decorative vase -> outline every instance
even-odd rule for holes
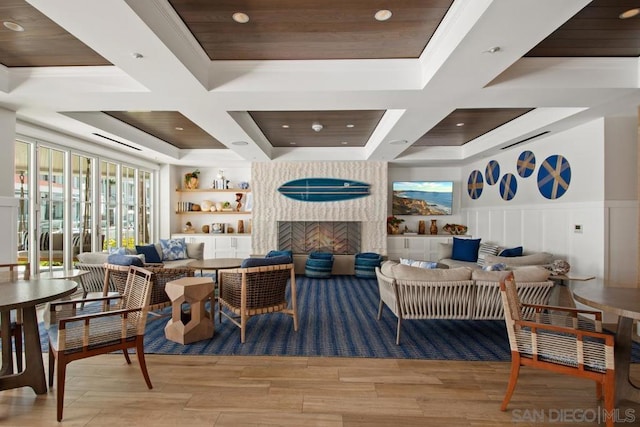
[[[431,221],[430,229],[430,233],[431,235],[435,235],[438,234],[437,220],[433,219]]]
[[[185,175],[185,187],[188,189],[197,189],[199,184],[199,178],[195,177],[191,175],[193,174],[189,173]]]
[[[236,203],[237,203],[236,207],[236,211],[240,212],[241,210],[242,205],[241,201],[243,196],[243,193],[236,193]]]
[[[420,220],[419,222],[418,229],[418,234],[422,235],[426,234],[426,223],[424,220]]]
[[[395,226],[391,224],[387,224],[387,229],[389,234],[395,234],[393,235],[400,234],[400,231],[399,226]]]
[[[244,233],[244,221],[242,220],[238,220],[237,227],[237,233]]]

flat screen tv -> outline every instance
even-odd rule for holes
[[[424,216],[443,215],[451,215],[453,202],[453,181],[404,181],[400,182],[393,182],[392,187],[392,215],[420,215]]]

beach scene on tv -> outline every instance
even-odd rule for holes
[[[392,189],[392,215],[452,215],[453,193],[453,182],[441,181],[411,181],[409,182],[394,182]]]

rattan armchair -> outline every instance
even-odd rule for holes
[[[166,283],[173,280],[184,277],[194,277],[195,270],[189,267],[173,268],[166,268],[159,266],[153,266],[145,265],[144,268],[152,273],[151,281],[152,286],[149,310],[151,312],[157,311],[171,306],[171,301],[165,291]],[[111,264],[104,264],[105,275],[103,281],[103,295],[106,295],[109,290],[113,286],[118,293],[122,295],[127,278],[128,267]]]
[[[131,363],[128,353],[128,348],[135,348],[140,367],[148,388],[152,388],[145,361],[143,341],[151,292],[151,272],[139,267],[129,266],[126,283],[122,295],[50,303],[50,312],[51,324],[48,330],[49,342],[49,387],[53,386],[54,368],[57,361],[57,420],[61,421],[63,412],[66,365],[73,361],[101,354],[122,350],[127,363]]]
[[[88,293],[95,293],[102,292],[104,297],[104,287],[105,269],[103,264],[94,264],[76,263],[75,268],[89,272],[80,277],[80,282],[82,290],[82,297],[83,299],[87,298]],[[107,291],[115,293],[117,290],[114,283],[110,283]]]
[[[241,342],[245,343],[245,336],[247,320],[252,316],[277,312],[281,312],[293,316],[294,330],[298,331],[298,325],[296,291],[294,264],[280,264],[267,266],[219,270],[218,274],[219,278],[219,322],[223,315],[241,329]],[[291,287],[290,292],[291,306],[286,298],[286,289],[289,282]]]
[[[614,335],[601,332],[602,319],[600,312],[562,307],[527,304],[520,304],[513,273],[500,281],[500,289],[512,358],[510,378],[505,396],[500,409],[505,411],[515,389],[521,365],[594,380],[597,384],[596,391],[598,398],[604,397],[604,406],[607,426],[613,426],[615,381],[614,364]],[[528,318],[522,313],[532,313]]]
[[[0,335],[7,334],[13,337],[15,351],[17,372],[22,372],[23,366],[23,341],[22,314],[21,310],[16,310],[7,315],[0,320]],[[12,264],[0,264],[0,282],[15,280],[19,278],[19,268],[24,267],[22,280],[29,280],[30,276],[30,263],[22,264],[10,263]]]

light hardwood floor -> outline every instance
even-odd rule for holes
[[[595,397],[595,385],[590,381],[524,368],[508,411],[503,413],[499,409],[508,378],[509,364],[500,362],[481,362],[295,357],[191,356],[147,355],[147,362],[154,389],[147,390],[134,355],[129,367],[121,354],[99,356],[71,363],[68,368],[64,418],[60,425],[55,420],[55,388],[39,397],[28,387],[0,392],[0,425],[7,426],[138,426],[331,426],[452,426],[553,425],[594,425],[593,422],[557,422],[561,416],[566,420],[592,417],[600,404]],[[620,409],[631,411],[637,421],[618,425],[640,425],[640,406],[624,402]],[[634,375],[640,377],[640,366],[633,365]]]

